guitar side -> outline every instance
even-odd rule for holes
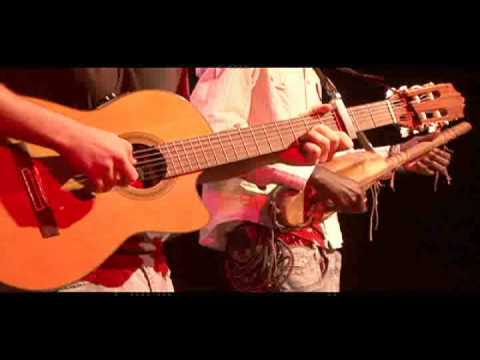
[[[53,168],[51,164],[60,163],[59,155],[48,149],[28,144],[28,149],[39,171],[45,192],[58,226],[59,235],[47,238],[42,237],[32,206],[11,151],[0,147],[0,160],[7,165],[4,169],[4,177],[0,186],[0,281],[10,286],[30,290],[49,290],[58,288],[82,278],[103,263],[130,236],[144,231],[185,233],[197,230],[208,224],[209,216],[196,191],[196,183],[199,173],[164,180],[148,188],[117,188],[107,193],[85,198],[79,195],[64,182],[70,170],[64,165]],[[121,98],[99,110],[89,111],[79,111],[40,100],[33,100],[41,105],[75,119],[84,124],[115,133],[134,143],[151,145],[209,134],[211,130],[204,118],[186,101],[176,95],[159,91],[142,91]]]

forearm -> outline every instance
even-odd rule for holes
[[[70,144],[75,133],[82,125],[73,120],[62,115],[51,111],[29,101],[7,89],[4,85],[0,84],[0,137],[6,138],[8,137],[13,138],[27,142],[33,143],[59,151]]]

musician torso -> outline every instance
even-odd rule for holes
[[[284,120],[304,114],[322,104],[322,90],[320,80],[312,68],[279,68],[225,69],[216,68],[199,70],[200,79],[190,101],[206,116],[215,132],[233,128]],[[291,166],[283,164],[277,164],[251,172],[248,176],[206,185],[203,194],[204,200],[212,215],[212,221],[201,233],[201,241],[203,245],[219,250],[225,249],[225,233],[241,220],[268,225],[271,221],[268,209],[269,194],[276,188],[277,184],[287,185],[300,190],[309,178],[313,170],[313,166]],[[331,248],[338,248],[342,247],[342,236],[336,213],[324,223],[323,229]]]

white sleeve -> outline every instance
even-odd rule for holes
[[[210,68],[202,70],[202,74],[192,94],[191,99],[192,104],[205,116],[214,132],[217,132],[231,129],[235,127],[247,127],[250,110],[252,93],[259,76],[259,69],[251,68]]]

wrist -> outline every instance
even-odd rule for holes
[[[328,181],[329,177],[332,173],[327,169],[321,165],[317,165],[314,170],[311,176],[311,180],[312,178],[316,183],[321,184],[326,183],[324,182]]]
[[[58,132],[59,135],[53,137],[51,147],[60,154],[63,154],[70,151],[73,147],[77,147],[82,141],[82,139],[85,139],[85,135],[81,135],[85,133],[85,126],[79,123],[67,119],[71,121],[64,121],[61,131]]]
[[[388,156],[389,154],[389,158],[390,157],[399,153],[402,151],[402,145],[400,144],[395,144],[397,145],[392,145],[390,148]]]

